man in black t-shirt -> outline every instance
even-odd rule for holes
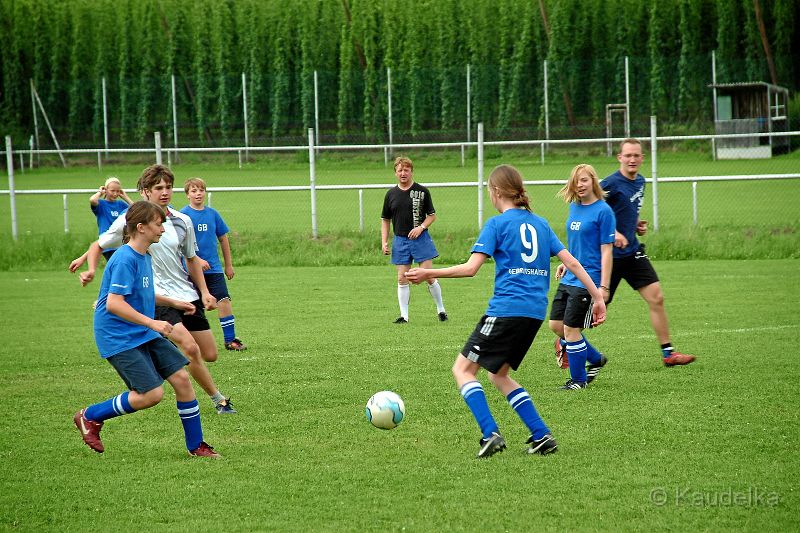
[[[408,157],[397,157],[394,164],[398,185],[386,192],[381,218],[382,251],[384,255],[390,255],[389,240],[390,223],[394,232],[391,250],[391,262],[397,267],[398,295],[401,316],[394,320],[396,324],[408,323],[408,309],[410,297],[410,285],[404,274],[410,269],[413,262],[417,262],[422,268],[431,268],[433,261],[439,254],[427,229],[437,219],[429,190],[413,180],[413,163]],[[428,281],[428,289],[436,304],[439,321],[446,321],[448,317],[443,304],[440,284],[435,278]]]

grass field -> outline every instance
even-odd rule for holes
[[[663,280],[675,346],[698,356],[698,362],[686,368],[663,368],[642,301],[630,290],[621,291],[610,309],[608,322],[589,336],[611,361],[591,388],[576,395],[555,390],[568,376],[554,365],[551,334],[542,329],[516,377],[527,388],[560,444],[560,452],[547,458],[523,454],[527,432],[482,374],[492,408],[509,443],[507,452],[483,461],[474,460],[479,434],[448,373],[453,359],[485,307],[492,286],[490,264],[475,279],[442,281],[450,322],[438,323],[427,290],[413,288],[410,325],[395,327],[396,301],[392,267],[308,268],[239,268],[232,284],[239,333],[252,348],[244,353],[224,353],[211,370],[224,393],[231,395],[240,415],[218,417],[207,398],[200,398],[206,438],[226,457],[217,462],[187,458],[171,391],[154,409],[108,422],[103,431],[106,454],[94,454],[82,442],[70,419],[77,409],[120,392],[122,382],[98,356],[92,341],[90,305],[100,285],[83,290],[67,271],[0,272],[0,288],[8,303],[0,349],[1,430],[0,529],[17,531],[160,530],[253,531],[519,531],[546,530],[793,531],[800,526],[796,452],[800,436],[797,387],[800,367],[792,361],[800,319],[794,309],[800,296],[798,261],[660,261],[656,265]],[[389,433],[372,428],[363,415],[364,404],[372,392],[392,388],[406,400],[407,419]]]

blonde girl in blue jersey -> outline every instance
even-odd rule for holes
[[[591,165],[579,164],[573,168],[570,178],[558,194],[569,204],[569,214],[566,224],[569,251],[582,264],[593,281],[602,290],[604,301],[608,301],[610,294],[609,288],[612,270],[612,254],[616,223],[613,211],[603,200],[605,194],[600,185],[596,171]],[[549,327],[557,336],[555,343],[557,359],[563,368],[569,368],[571,377],[561,389],[566,390],[580,390],[593,380],[608,360],[585,339],[582,330],[590,326],[591,318],[592,298],[583,283],[561,265],[556,270],[556,278],[561,280],[551,305]]]
[[[99,234],[103,233],[109,228],[116,218],[126,211],[133,202],[127,194],[122,188],[120,181],[117,177],[112,176],[107,179],[103,186],[99,187],[98,191],[90,197],[90,207],[97,220]],[[104,257],[108,260],[117,248],[103,250]]]
[[[405,276],[415,284],[430,278],[473,277],[489,256],[495,259],[495,277],[494,292],[486,312],[456,358],[452,370],[456,383],[465,402],[479,425],[482,435],[477,458],[488,457],[504,449],[506,444],[490,411],[482,385],[476,378],[481,366],[489,372],[489,380],[503,395],[530,431],[528,453],[544,455],[557,451],[557,443],[537,411],[528,392],[508,374],[519,367],[546,315],[550,273],[550,257],[555,256],[588,287],[595,300],[593,304],[593,321],[596,326],[605,320],[605,307],[601,294],[579,262],[565,249],[545,220],[532,212],[521,174],[512,166],[500,165],[491,172],[488,182],[490,200],[500,214],[487,221],[472,249],[468,262],[456,266],[435,269],[419,268],[411,269]]]
[[[125,230],[126,242],[110,259],[105,269],[94,317],[95,340],[101,356],[112,365],[126,385],[128,390],[107,400],[78,411],[72,418],[86,445],[100,454],[106,450],[99,434],[105,421],[154,406],[164,398],[163,381],[167,380],[174,389],[180,418],[184,429],[186,445],[190,455],[217,458],[221,456],[203,440],[198,403],[186,368],[188,361],[173,344],[164,337],[172,332],[173,326],[168,322],[154,319],[155,305],[154,279],[151,259],[147,252],[151,244],[159,242],[164,231],[165,212],[158,206],[145,200],[132,205],[127,213]]]

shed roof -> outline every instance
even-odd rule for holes
[[[764,88],[769,89],[775,92],[783,92],[788,93],[788,89],[784,87],[765,82],[757,81],[755,82],[745,82],[725,83],[709,84],[708,88],[727,89],[733,89]]]

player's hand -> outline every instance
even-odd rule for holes
[[[158,320],[153,320],[150,326],[150,330],[151,329],[162,335],[168,336],[172,333],[173,327],[169,322]]]
[[[413,240],[416,239],[423,233],[424,229],[422,226],[418,226],[414,228],[408,233],[408,238]]]
[[[75,259],[70,263],[69,267],[69,271],[73,273],[77,271],[86,261],[86,255],[82,255],[81,257]]]
[[[629,243],[627,239],[623,234],[618,231],[615,231],[615,237],[614,246],[618,248],[623,248],[627,247]]]
[[[217,305],[217,299],[209,293],[206,293],[202,299],[204,306],[205,310],[211,310],[216,309]]]
[[[106,187],[104,186],[100,186],[99,188],[99,192],[103,195],[107,194],[106,193]]]
[[[427,273],[427,270],[422,268],[412,268],[404,274],[407,280],[415,284],[418,284],[430,277]]]
[[[172,307],[181,311],[186,315],[191,315],[195,313],[196,309],[194,305],[190,302],[185,302],[173,300]]]
[[[230,267],[225,267],[225,274],[228,280],[234,279],[233,278],[235,274],[234,269],[231,265]]]
[[[592,326],[596,327],[605,322],[606,318],[606,309],[605,302],[603,301],[594,300],[592,307]]]
[[[85,286],[93,280],[96,272],[87,270],[87,271],[83,272],[79,274],[79,280],[82,286]]]
[[[386,244],[382,244],[382,249],[383,255],[388,255],[390,254],[390,250],[387,242]]]
[[[560,279],[563,277],[567,270],[564,264],[562,263],[557,267],[555,275],[556,279]]]
[[[202,271],[206,271],[210,269],[210,265],[206,260],[200,259],[199,263],[201,267]]]
[[[639,220],[637,223],[636,231],[637,235],[641,236],[645,235],[647,231],[648,221],[644,220]]]

